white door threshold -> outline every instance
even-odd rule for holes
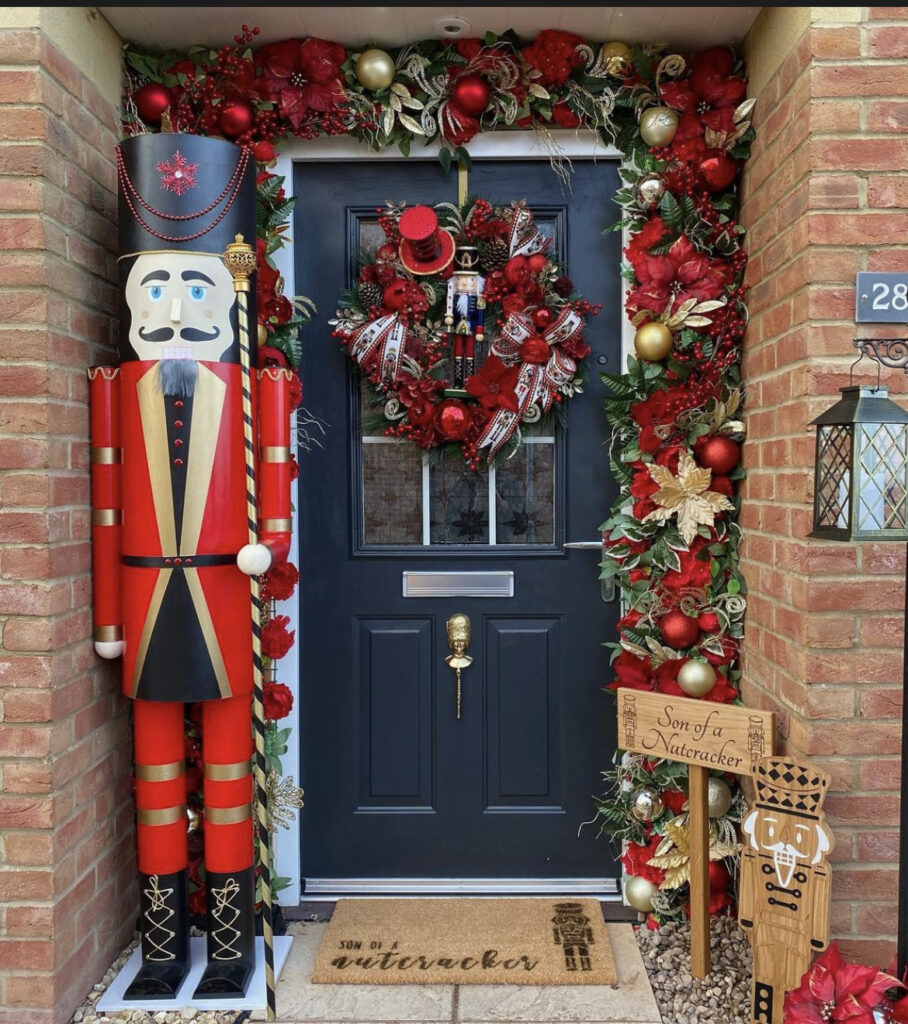
[[[547,878],[543,879],[527,878],[511,879],[487,878],[306,878],[301,900],[307,902],[330,901],[342,896],[387,897],[404,895],[431,897],[462,895],[498,897],[512,895],[543,897],[553,895],[591,896],[605,902],[621,902],[619,883],[613,878]]]

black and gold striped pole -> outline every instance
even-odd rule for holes
[[[267,819],[267,807],[264,698],[263,693],[263,667],[261,644],[262,607],[258,576],[250,574],[253,654],[253,722],[255,746],[256,819],[260,854],[263,910],[262,914],[268,1021],[276,1020],[276,1007],[270,843],[270,835]],[[245,455],[248,534],[249,546],[258,543],[258,518],[256,493],[255,437],[252,413],[252,360],[247,295],[250,289],[250,277],[256,269],[256,250],[237,233],[234,242],[227,246],[224,261],[232,276],[237,299],[238,325],[242,379],[242,401]]]

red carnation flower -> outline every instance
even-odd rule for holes
[[[565,100],[554,105],[552,109],[552,120],[562,128],[575,128],[580,126],[581,122],[581,118]]]
[[[261,629],[261,644],[262,654],[272,660],[281,659],[293,646],[296,631],[287,629],[290,621],[289,616],[278,615],[271,618]]]
[[[303,391],[300,378],[297,373],[292,373],[290,381],[290,390],[289,401],[291,410],[298,408],[302,401],[303,395]]]
[[[257,364],[258,368],[274,367],[285,368],[289,365],[286,355],[280,350],[275,347],[267,345],[259,345],[257,349]]]
[[[573,69],[585,63],[584,57],[575,48],[585,42],[580,37],[571,33],[553,29],[541,31],[533,43],[522,50],[523,58],[530,67],[538,70],[542,73],[538,80],[544,86],[554,85],[561,86],[565,84]]]
[[[267,140],[262,140],[254,144],[253,151],[256,162],[264,164],[269,164],[276,159],[276,152],[272,143]]]
[[[299,573],[297,567],[291,562],[284,560],[274,565],[263,575],[260,594],[263,601],[276,600],[286,600],[292,597],[299,579]]]
[[[465,387],[468,393],[479,399],[483,409],[490,413],[498,409],[504,409],[516,413],[520,407],[514,390],[520,371],[519,366],[507,367],[496,355],[489,355],[480,370],[466,381]]]
[[[265,717],[270,720],[275,721],[286,717],[293,708],[293,694],[285,684],[269,681],[264,683],[263,690],[263,700]]]
[[[346,58],[346,51],[338,44],[313,37],[301,41],[291,39],[270,44],[262,48],[256,58],[260,71],[257,84],[264,94],[277,103],[279,112],[297,129],[310,110],[322,113],[327,112],[343,103],[345,99],[341,67]]]
[[[656,856],[656,850],[663,838],[661,835],[655,835],[647,845],[628,843],[620,858],[627,874],[632,877],[642,877],[659,886],[665,878],[665,871],[660,868],[650,865],[649,861]]]

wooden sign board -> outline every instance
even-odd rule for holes
[[[690,843],[691,974],[697,978],[705,978],[710,972],[708,783],[710,769],[749,776],[752,764],[772,752],[774,718],[773,713],[697,699],[673,696],[619,687],[618,692],[618,746],[624,750],[689,764],[688,822]]]
[[[772,751],[773,713],[696,699],[622,688],[618,690],[618,745],[621,749],[736,774],[749,775],[753,763]]]

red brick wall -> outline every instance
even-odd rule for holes
[[[837,401],[855,353],[854,281],[857,270],[908,270],[908,73],[908,8],[864,8],[864,22],[818,23],[837,9],[813,8],[815,22],[792,44],[779,69],[758,91],[755,116],[758,138],[744,179],[742,222],[749,230],[751,321],[743,364],[748,393],[747,480],[743,495],[744,569],[750,592],[746,628],[744,701],[779,712],[781,749],[806,756],[833,776],[826,810],[835,835],[832,928],[846,952],[866,963],[887,965],[895,950],[905,550],[902,544],[843,544],[810,540],[815,432],[808,422]],[[908,391],[902,371],[883,371],[896,399]],[[865,336],[900,336],[905,328],[873,327]],[[856,382],[876,379],[866,359]],[[842,9],[844,21],[860,9]]]
[[[109,358],[115,309],[116,179],[112,157],[117,135],[117,110],[39,30],[4,30],[0,32],[0,544],[0,831],[0,1024],[62,1024],[132,935],[136,909],[127,707],[119,695],[113,667],[100,664],[91,647],[90,532],[86,366]]]

